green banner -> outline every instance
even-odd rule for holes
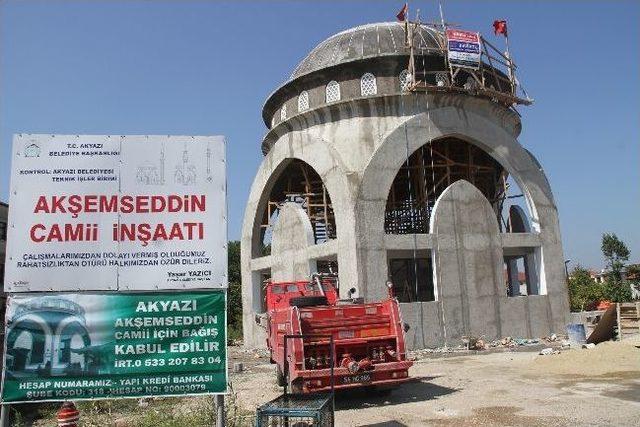
[[[225,290],[201,292],[48,294],[44,296],[12,295],[8,299],[5,344],[5,371],[3,379],[2,401],[9,402],[76,400],[83,399],[218,393],[226,392],[226,357]]]

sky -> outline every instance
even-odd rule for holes
[[[229,239],[238,239],[251,183],[262,158],[260,143],[266,131],[260,112],[268,95],[286,80],[298,62],[317,44],[336,32],[366,23],[394,20],[402,1],[285,1],[280,2],[132,1],[32,1],[0,0],[0,200],[8,201],[11,140],[14,133],[225,135],[227,139],[228,173]],[[572,260],[570,266],[603,267],[600,242],[602,232],[615,232],[630,248],[632,261],[640,262],[640,48],[640,1],[462,1],[444,0],[445,19],[461,28],[478,31],[498,46],[503,42],[492,34],[492,22],[499,17],[508,20],[511,52],[519,68],[519,79],[536,104],[520,108],[524,130],[518,140],[538,157],[550,181],[559,212],[565,258]],[[437,20],[436,1],[412,1],[411,10],[421,9],[422,20]]]

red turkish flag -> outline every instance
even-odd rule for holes
[[[493,24],[494,29],[494,33],[495,35],[502,34],[506,37],[508,35],[507,32],[507,24],[506,20],[495,20]]]
[[[408,11],[408,3],[405,3],[403,7],[400,11],[396,16],[397,16],[398,21],[402,22],[406,20],[406,18]]]

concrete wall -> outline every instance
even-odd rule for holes
[[[548,182],[537,162],[516,140],[520,129],[519,119],[513,112],[490,101],[466,95],[413,93],[354,99],[316,108],[290,118],[270,129],[264,143],[271,147],[256,175],[245,211],[242,240],[243,299],[245,345],[263,346],[263,333],[254,326],[254,314],[259,308],[259,271],[270,271],[275,276],[287,275],[285,263],[292,263],[291,250],[296,253],[295,259],[314,260],[335,255],[338,261],[342,294],[354,286],[366,300],[373,301],[385,297],[389,251],[413,249],[432,251],[456,233],[464,242],[466,233],[454,230],[442,234],[389,236],[384,233],[384,215],[387,195],[397,172],[408,156],[423,145],[438,138],[453,136],[478,146],[489,154],[510,173],[524,193],[531,223],[531,231],[527,233],[499,233],[486,216],[478,224],[461,196],[450,207],[452,214],[465,214],[467,219],[452,225],[477,231],[485,242],[477,252],[450,247],[457,265],[478,256],[475,266],[462,269],[465,275],[466,309],[449,297],[432,302],[402,304],[403,319],[411,325],[409,344],[412,348],[444,344],[446,334],[474,332],[479,334],[523,336],[540,336],[564,329],[569,309],[557,212]],[[332,200],[336,220],[337,240],[322,244],[280,250],[273,247],[271,257],[260,257],[259,230],[261,217],[272,185],[291,159],[299,159],[310,165],[321,177]],[[525,251],[535,255],[535,272],[540,279],[539,295],[509,298],[500,294],[503,281],[502,270],[497,266],[501,252]],[[455,277],[444,273],[452,268],[447,258],[440,257],[440,263],[434,263],[435,275],[441,274],[441,280],[455,282]],[[493,314],[489,326],[467,308],[489,304]],[[470,189],[461,188],[464,193],[486,208]],[[461,310],[459,315],[446,316],[450,310]],[[485,295],[487,289],[492,289],[492,295]]]

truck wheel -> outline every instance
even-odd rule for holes
[[[322,305],[328,305],[328,299],[324,296],[306,296],[302,297],[295,297],[290,299],[290,306],[302,307],[306,307]]]
[[[283,387],[286,385],[284,374],[282,372],[279,366],[280,365],[276,365],[276,369],[277,381],[278,386]]]
[[[295,394],[301,394],[303,391],[302,383],[302,379],[299,378],[291,382],[290,387],[292,393]]]

